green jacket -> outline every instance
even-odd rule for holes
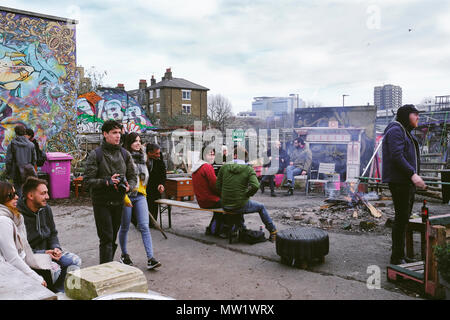
[[[223,165],[219,171],[216,183],[217,190],[219,191],[223,207],[234,209],[243,207],[248,202],[249,198],[257,192],[259,187],[259,183],[254,170],[251,166],[232,163]]]

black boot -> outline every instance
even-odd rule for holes
[[[271,193],[271,197],[276,197],[276,195],[274,191],[272,189]]]

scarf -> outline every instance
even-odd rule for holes
[[[41,269],[38,263],[34,258],[34,254],[29,244],[27,239],[26,228],[24,222],[23,216],[21,215],[18,216],[11,212],[9,208],[4,205],[0,205],[0,216],[5,216],[13,220],[14,224],[14,228],[13,232],[14,240],[16,247],[20,255],[23,251],[25,254],[25,262],[31,267],[37,269]]]

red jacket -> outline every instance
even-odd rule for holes
[[[210,208],[214,206],[220,199],[216,187],[216,178],[213,166],[207,163],[202,161],[201,163],[194,165],[192,177],[194,192],[198,203],[201,208]]]

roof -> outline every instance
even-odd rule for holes
[[[32,12],[18,9],[1,6],[0,7],[0,11],[4,11],[14,13],[32,16],[51,20],[60,21],[72,24],[78,24],[78,21],[73,19],[64,18],[50,15]]]
[[[172,88],[188,89],[201,90],[210,90],[207,88],[199,85],[184,79],[180,78],[173,78],[171,79],[166,79],[159,82],[147,88],[148,89],[154,89],[167,87]]]

